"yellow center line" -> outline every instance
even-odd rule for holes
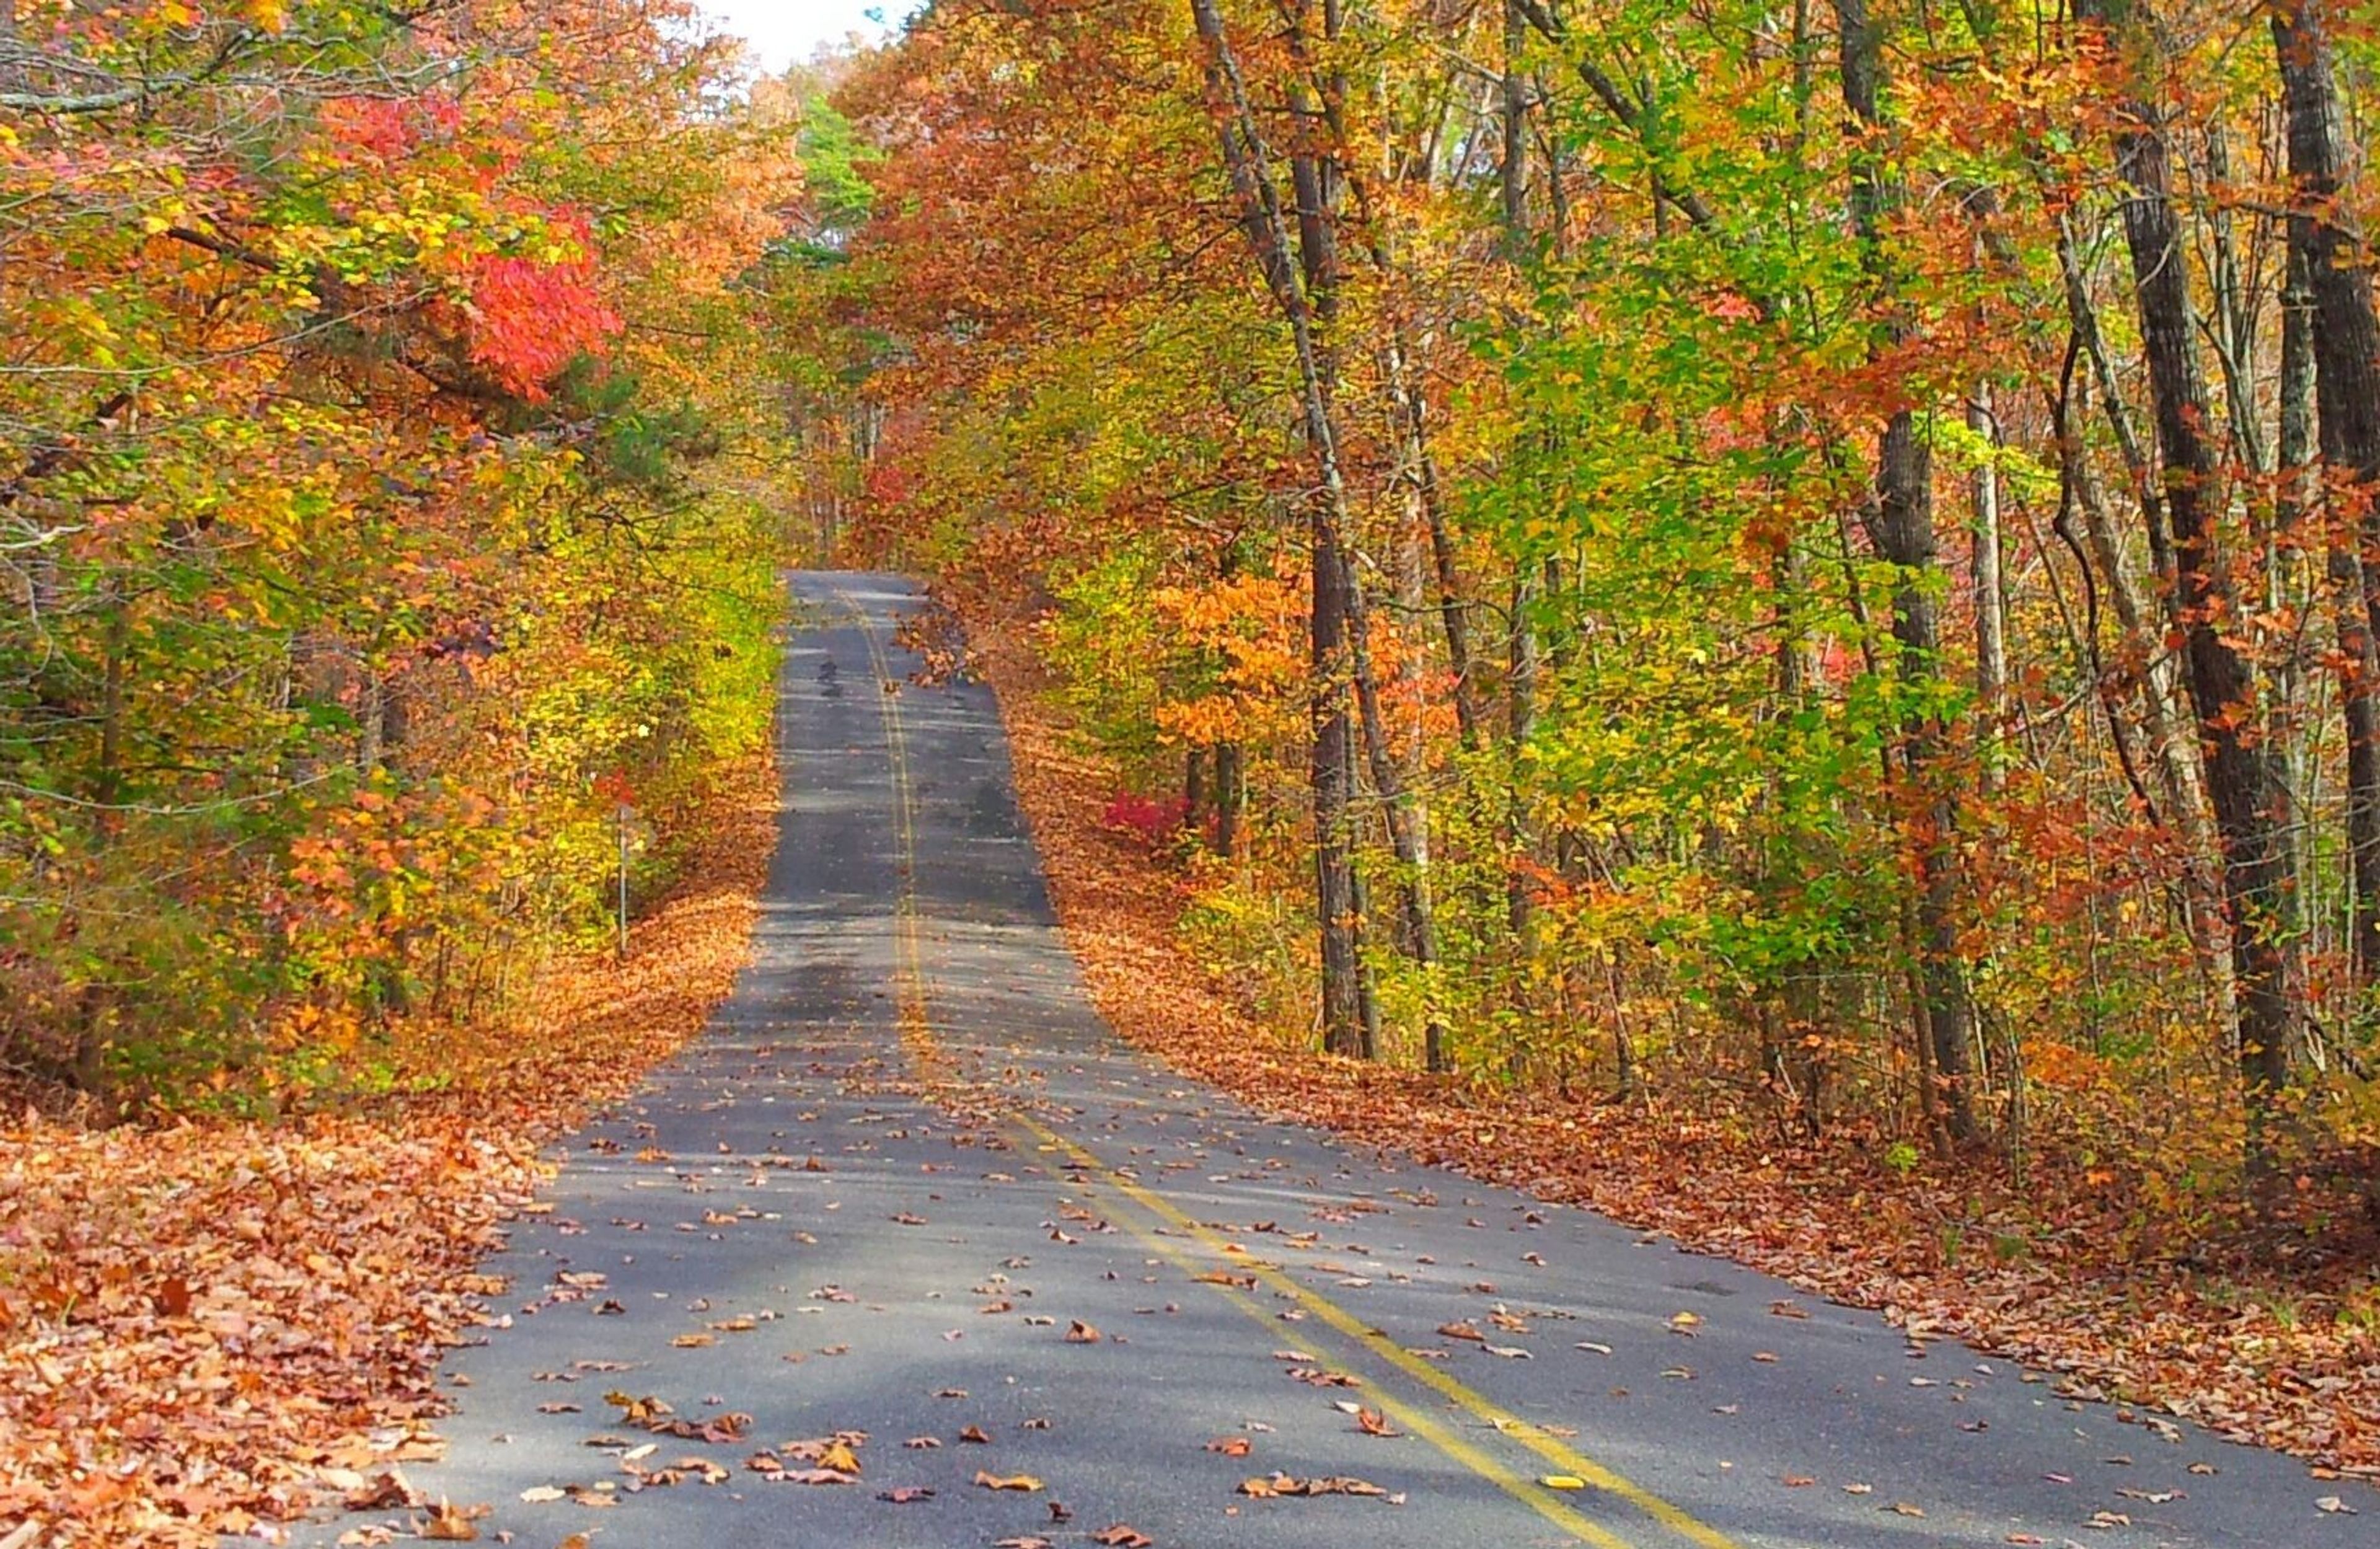
[[[1573,1539],[1604,1549],[1632,1549],[1628,1541],[1584,1515],[1550,1490],[1524,1477],[1440,1423],[1434,1416],[1376,1389],[1372,1401],[1384,1416],[1525,1506]],[[1015,1115],[1017,1127],[1041,1143],[1042,1149],[1068,1153],[1143,1207],[1166,1219],[1188,1221],[1160,1198],[1127,1183],[1087,1152],[1027,1116]],[[1200,1261],[1125,1214],[1118,1213],[1117,1219],[1135,1238],[1178,1268],[1195,1275],[1206,1266]],[[1200,1282],[1269,1333],[1280,1327],[1277,1317],[1237,1287]],[[1226,1263],[1235,1274],[1253,1275],[1253,1267],[1226,1256]],[[1261,1282],[1274,1284],[1269,1275],[1256,1275]]]
[[[1142,1208],[1206,1248],[1220,1264],[1268,1287],[1369,1353],[1566,1473],[1623,1501],[1670,1531],[1706,1549],[1742,1549],[1735,1541],[1481,1395],[1438,1367],[1401,1347],[1355,1314],[1280,1270],[1230,1250],[1228,1242],[1162,1197],[1116,1170],[1082,1146],[1021,1114],[1015,1121],[1046,1145],[1060,1150]],[[1619,1543],[1600,1529],[1588,1524],[1597,1543]],[[1189,1268],[1189,1264],[1168,1243],[1159,1250]],[[1542,1509],[1533,1484],[1524,1499]],[[1146,1241],[1149,1238],[1127,1219],[1126,1226]],[[1274,1320],[1258,1311],[1269,1328]]]
[[[1226,1241],[1162,1197],[1111,1166],[1087,1149],[1021,1112],[1010,1115],[1017,1128],[1045,1149],[1061,1152],[1152,1216],[1212,1253],[1222,1265],[1293,1302],[1362,1349],[1571,1476],[1621,1500],[1670,1531],[1706,1549],[1742,1549],[1736,1542],[1521,1418],[1398,1345],[1354,1313],[1278,1269],[1231,1251]],[[917,901],[915,805],[895,677],[872,623],[851,597],[836,593],[867,643],[878,687],[895,795],[894,821],[901,877],[896,908],[900,1020],[903,1042],[929,1079],[947,1068],[947,1058],[932,1036]],[[1600,1549],[1630,1549],[1630,1542],[1580,1513],[1554,1492],[1511,1469],[1421,1410],[1382,1393],[1374,1398],[1384,1416],[1522,1503],[1572,1537]],[[1145,1246],[1186,1273],[1200,1274],[1202,1264],[1171,1238],[1120,1212],[1122,1226]],[[1269,1332],[1277,1318],[1236,1287],[1202,1283]]]
[[[897,1016],[902,1041],[929,1078],[944,1062],[931,1035],[917,895],[917,859],[915,803],[906,754],[905,727],[898,701],[897,683],[887,653],[868,616],[848,594],[837,591],[836,596],[863,637],[878,683],[878,698],[894,790],[894,821],[899,883],[896,896]]]

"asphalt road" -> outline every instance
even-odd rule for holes
[[[547,1213],[523,1218],[489,1270],[512,1276],[485,1341],[455,1353],[449,1457],[410,1473],[431,1495],[491,1508],[478,1532],[546,1549],[578,1532],[601,1545],[987,1546],[1002,1542],[1223,1546],[1836,1545],[2373,1545],[2380,1513],[2325,1515],[2304,1466],[2189,1431],[2144,1428],[2003,1362],[1940,1343],[1918,1352],[1885,1323],[1613,1224],[1261,1118],[1115,1042],[1086,1001],[1014,804],[996,704],[980,685],[919,686],[893,628],[917,594],[892,576],[816,573],[794,578],[803,613],[783,674],[783,823],[750,967],[706,1037],[572,1140]],[[860,1433],[856,1482],[802,1483],[837,1433]],[[1256,1495],[1242,1483],[1280,1474],[1379,1493]],[[382,1510],[324,1525],[316,1541],[408,1516]],[[644,1421],[605,1395],[668,1405]],[[1037,1485],[989,1489],[978,1473]]]

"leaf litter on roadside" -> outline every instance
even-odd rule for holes
[[[504,1038],[458,1038],[433,1050],[439,1082],[358,1112],[304,1115],[278,1124],[225,1119],[84,1131],[42,1120],[0,1122],[0,1523],[43,1518],[98,1542],[211,1544],[299,1518],[325,1494],[365,1511],[428,1507],[398,1470],[443,1451],[426,1423],[447,1406],[433,1372],[444,1350],[495,1317],[479,1304],[506,1288],[479,1267],[507,1215],[551,1214],[532,1197],[550,1174],[543,1148],[593,1104],[625,1092],[701,1027],[740,967],[768,853],[776,776],[757,759],[722,786],[717,819],[700,832],[679,887],[638,924],[631,957],[557,960],[526,993],[527,1018]],[[430,1519],[455,1535],[476,1520],[452,1506]],[[19,1269],[21,1244],[41,1244],[43,1268],[28,1279]],[[583,1273],[551,1288],[600,1298]]]

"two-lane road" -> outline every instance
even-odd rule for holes
[[[2379,1517],[2325,1516],[2302,1466],[2184,1431],[2174,1441],[1953,1345],[1922,1352],[1880,1321],[1601,1221],[1259,1117],[1116,1043],[1086,1002],[1014,803],[997,706],[980,685],[916,685],[894,624],[920,600],[894,577],[818,573],[795,578],[800,617],[782,680],[783,821],[751,964],[707,1035],[573,1140],[546,1213],[523,1219],[489,1269],[513,1277],[487,1341],[455,1354],[451,1456],[413,1474],[431,1494],[494,1507],[479,1531],[542,1549],[582,1532],[599,1546],[1133,1544],[1119,1524],[1167,1549],[1559,1545],[2365,1545]],[[800,1483],[839,1433],[864,1433],[856,1483]],[[1278,1474],[1379,1492],[1257,1495],[1242,1484]],[[666,1403],[666,1416],[627,1409],[606,1396]]]

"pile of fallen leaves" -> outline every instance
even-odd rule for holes
[[[452,1078],[442,1090],[359,1111],[271,1124],[205,1122],[85,1132],[30,1116],[0,1135],[0,1537],[12,1549],[48,1544],[201,1543],[298,1514],[323,1491],[344,1492],[399,1463],[436,1457],[434,1366],[472,1316],[470,1298],[495,1289],[472,1273],[498,1226],[548,1174],[538,1150],[593,1103],[616,1095],[698,1030],[740,968],[772,839],[775,771],[759,760],[723,783],[716,816],[672,896],[638,926],[625,964],[601,957],[553,965],[518,1026],[461,1030],[439,1046],[407,1051]]]
[[[1044,858],[1059,914],[1100,1011],[1126,1038],[1271,1115],[1363,1137],[1392,1136],[1402,1152],[1549,1200],[1588,1205],[1619,1221],[1770,1273],[1841,1303],[1879,1310],[1915,1338],[1951,1337],[2067,1375],[2062,1392],[2115,1400],[2153,1430],[2183,1416],[2221,1434],[2307,1458],[2319,1476],[2380,1478],[2380,1328],[2373,1325],[2370,1268],[2336,1259],[2319,1267],[2180,1246],[2146,1258],[2125,1223],[2143,1207],[2139,1198],[2057,1176],[2058,1158],[2038,1158],[2026,1191],[1995,1177],[1894,1176],[1876,1163],[1877,1147],[1848,1133],[1817,1144],[1777,1145],[1724,1115],[1677,1104],[1587,1104],[1548,1094],[1483,1092],[1415,1072],[1324,1057],[1252,1019],[1236,993],[1188,956],[1175,931],[1185,896],[1144,848],[1099,820],[1117,778],[1070,738],[1022,628],[989,607],[967,608],[1012,739],[1020,799]]]

